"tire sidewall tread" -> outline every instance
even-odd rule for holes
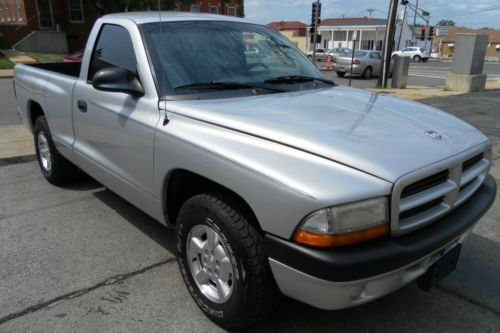
[[[268,297],[276,299],[275,292],[277,288],[272,277],[263,244],[261,235],[235,207],[231,200],[223,195],[210,193],[197,195],[187,201],[181,209],[178,218],[176,237],[177,256],[181,273],[188,290],[195,302],[208,318],[224,328],[237,329],[251,326],[266,315],[272,309],[273,299]],[[192,227],[200,224],[207,225],[217,232],[229,253],[235,274],[233,292],[229,301],[223,304],[217,304],[211,301],[200,292],[189,269],[186,254],[186,245],[188,234]]]

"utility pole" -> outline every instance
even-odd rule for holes
[[[403,29],[406,23],[407,11],[407,4],[405,4],[403,16],[403,18],[400,29],[399,37],[397,46],[396,50],[398,51],[400,49],[400,45],[402,37]]]
[[[374,9],[370,8],[366,10],[369,12],[369,18],[371,21],[372,15],[372,13],[376,10]]]
[[[416,27],[416,23],[418,8],[419,0],[416,0],[415,11],[413,24],[412,39],[412,43],[414,47],[416,44],[416,33],[415,35]]]
[[[391,57],[393,48],[395,33],[395,27],[397,14],[398,0],[391,0],[390,5],[388,16],[388,20],[385,37],[385,41],[383,50],[383,54],[381,62],[381,70],[380,74],[378,78],[378,85],[383,88],[387,87],[388,74],[390,69]]]
[[[315,12],[313,12],[313,25],[314,29],[313,38],[313,62],[316,66],[316,57],[317,39],[317,35],[318,25],[320,17],[320,0],[316,0]]]

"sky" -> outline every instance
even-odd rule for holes
[[[419,0],[419,7],[430,13],[431,25],[435,24],[442,19],[452,19],[457,25],[473,28],[490,27],[500,29],[500,0]],[[246,18],[253,22],[264,24],[274,21],[289,20],[299,20],[309,25],[311,18],[311,4],[314,0],[245,0],[245,10]],[[366,9],[375,9],[371,16],[377,18],[386,18],[390,0],[322,0],[322,18],[349,17],[361,17],[370,15]],[[405,7],[398,5],[398,13],[402,12]],[[412,14],[410,22],[413,23],[413,11]],[[415,0],[409,2],[415,4]],[[422,20],[416,22],[424,23]]]

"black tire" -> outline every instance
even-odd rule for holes
[[[339,78],[344,78],[345,76],[345,72],[338,72],[336,73]]]
[[[34,141],[36,154],[40,169],[44,177],[52,184],[57,186],[66,184],[74,180],[77,169],[73,164],[60,155],[56,148],[52,139],[49,127],[45,116],[39,116],[36,120],[34,126]],[[46,162],[44,163],[40,149],[42,144],[50,153],[48,156],[44,153],[45,158],[50,164],[50,168]],[[41,142],[44,137],[45,141]]]
[[[413,59],[415,62],[420,62],[422,59],[419,55],[415,55]]]
[[[428,58],[423,58],[420,60],[424,63],[428,61]]]
[[[363,73],[363,78],[367,80],[371,79],[372,77],[372,69],[371,67],[367,67]]]
[[[193,197],[184,204],[179,212],[176,235],[179,267],[187,288],[195,302],[208,318],[220,326],[227,329],[242,329],[251,326],[266,317],[274,308],[280,295],[269,266],[262,235],[249,223],[249,219],[244,212],[229,196],[222,194],[201,194]],[[232,269],[234,273],[232,281],[232,291],[228,299],[223,303],[213,301],[203,293],[194,278],[191,268],[194,259],[189,259],[187,244],[191,241],[191,232],[199,227],[203,228],[207,226],[218,234],[218,246],[223,245],[229,254]],[[201,264],[205,259],[199,256],[197,261]],[[210,283],[215,283],[209,277]]]

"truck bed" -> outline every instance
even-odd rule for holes
[[[38,68],[70,76],[78,78],[80,74],[81,64],[82,63],[70,62],[62,62],[58,63],[47,63],[31,64],[27,66],[29,66]]]

